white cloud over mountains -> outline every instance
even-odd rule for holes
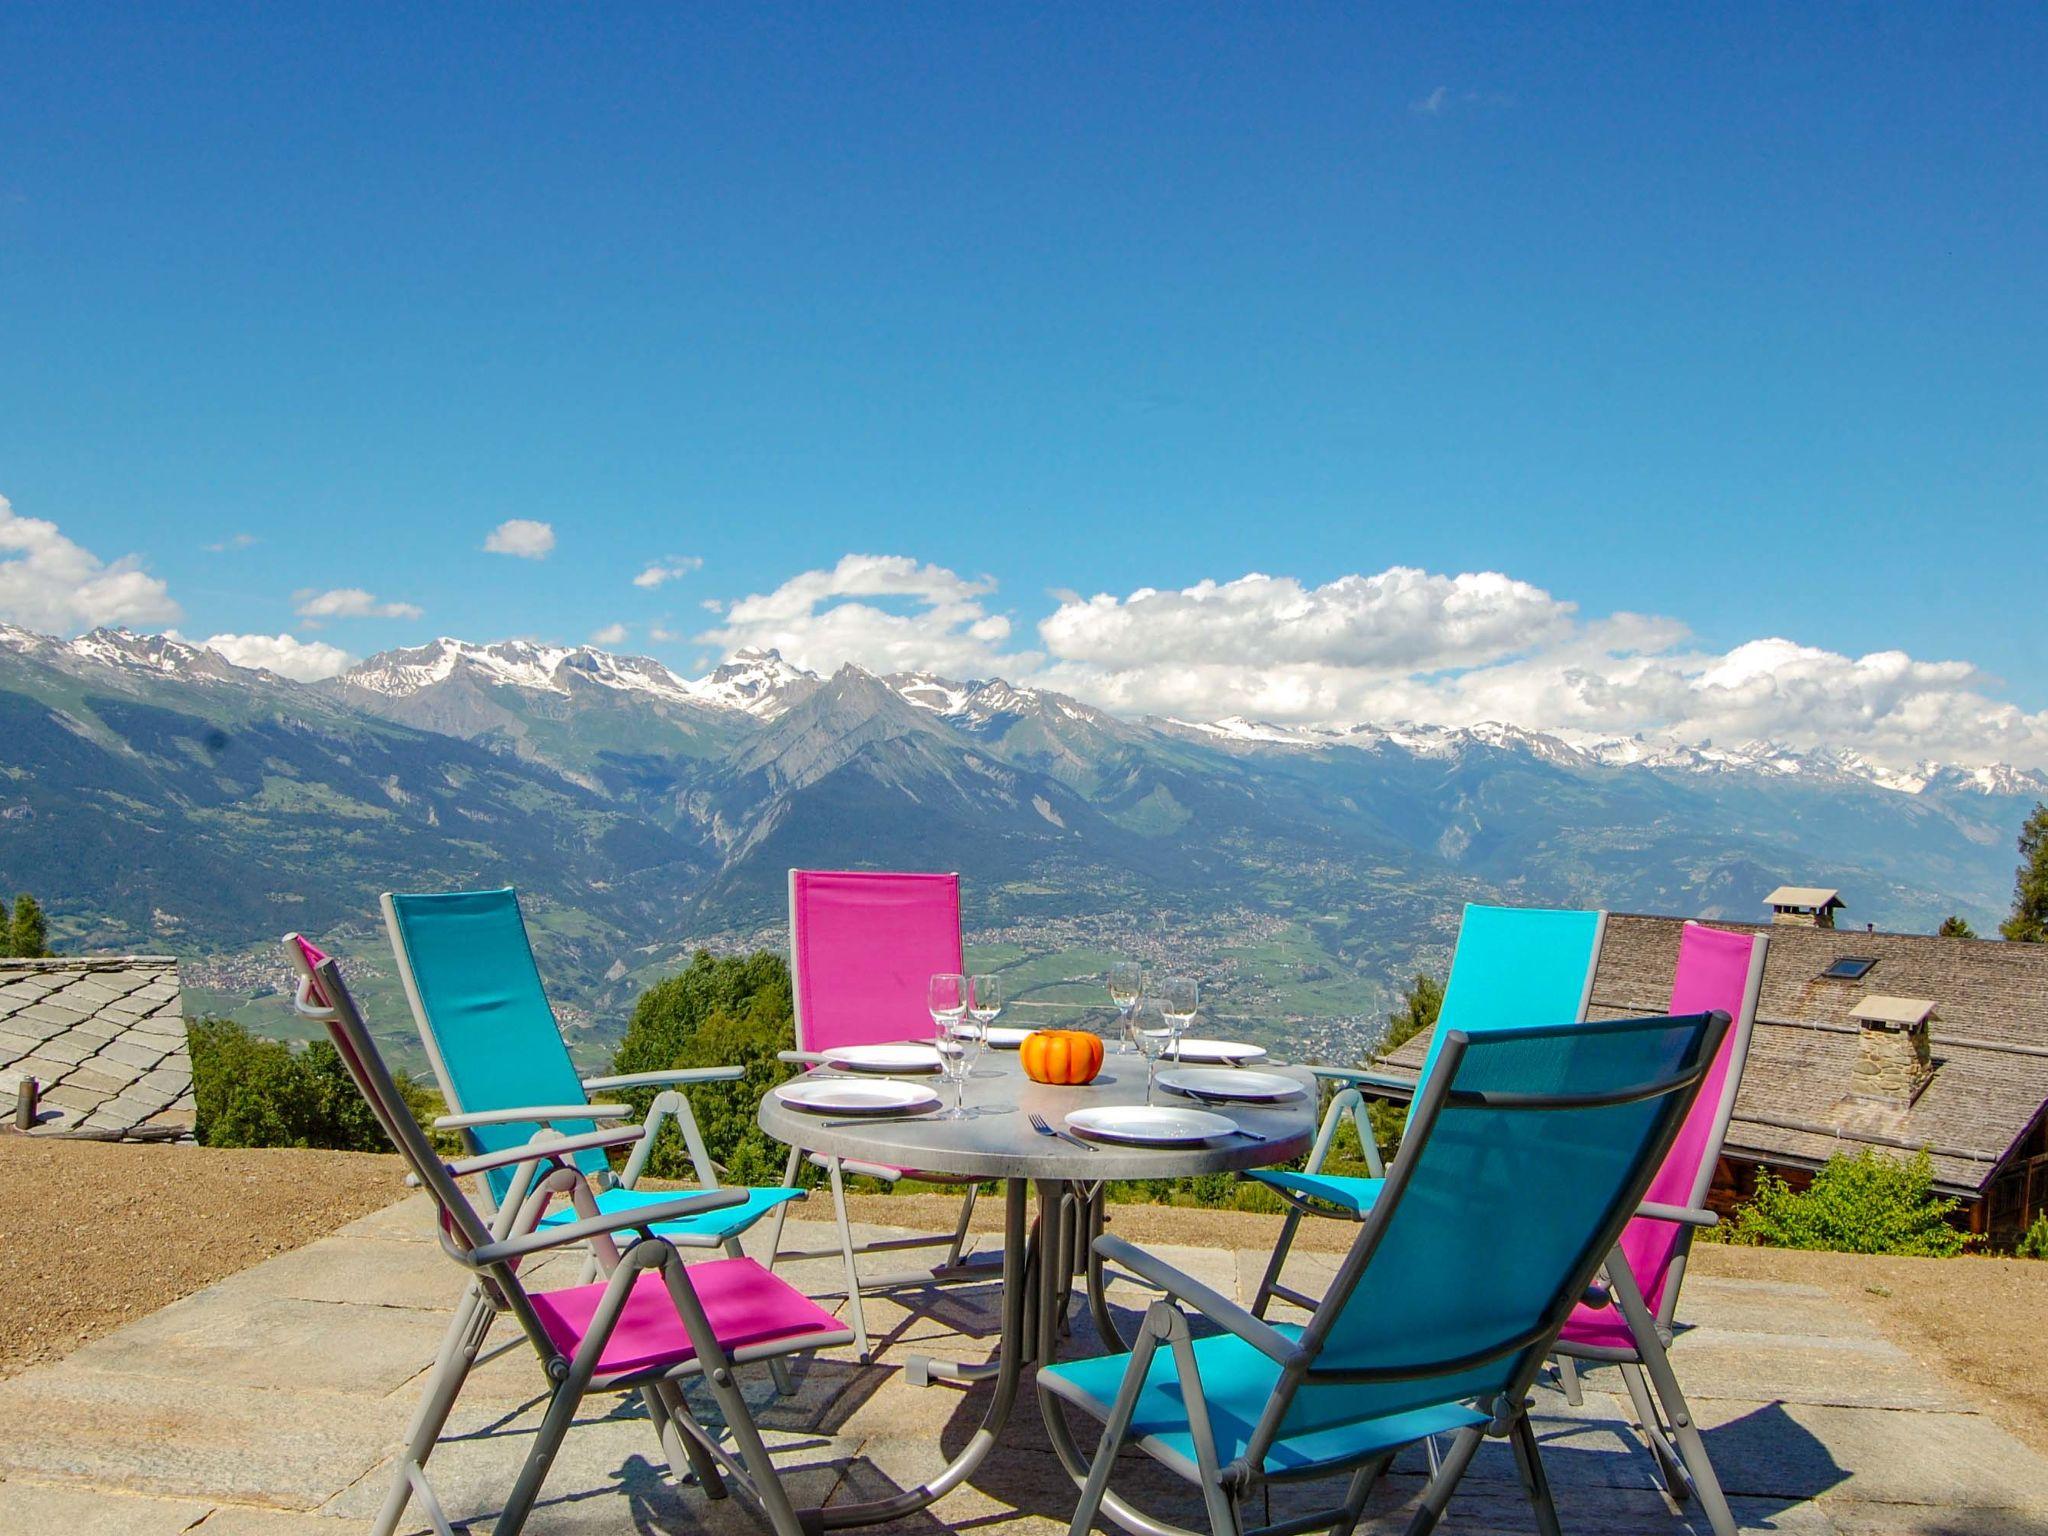
[[[237,666],[265,669],[300,682],[310,682],[337,675],[355,662],[356,657],[339,647],[319,641],[301,641],[287,633],[273,636],[257,634],[217,634],[197,643],[222,655]]]
[[[683,557],[670,556],[649,564],[633,578],[632,585],[644,589],[654,589],[669,581],[689,575],[702,567],[702,558],[693,556]]]
[[[295,614],[314,623],[336,618],[420,618],[424,609],[413,603],[383,601],[363,588],[339,588],[325,591],[302,590],[294,594]]]
[[[727,607],[721,624],[697,636],[699,642],[733,651],[744,647],[773,648],[795,664],[826,672],[849,660],[875,671],[931,670],[958,675],[985,675],[1002,668],[1032,667],[1038,659],[1030,653],[1000,652],[1012,629],[1009,618],[988,612],[981,600],[996,589],[993,578],[963,578],[950,570],[904,557],[848,554],[830,569],[803,572],[767,593],[743,597]]]
[[[500,523],[486,537],[483,548],[489,552],[536,560],[546,558],[555,548],[556,536],[551,523],[532,519],[514,518]]]
[[[108,563],[63,535],[55,523],[16,514],[7,498],[0,496],[0,619],[40,632],[63,633],[105,625],[154,625],[174,623],[182,613],[162,580],[147,573],[133,554]]]
[[[898,556],[848,555],[831,569],[804,572],[769,592],[739,599],[699,642],[728,649],[769,645],[814,671],[853,661],[875,671],[931,670],[961,677],[999,675],[1064,691],[1115,711],[1207,720],[1233,715],[1293,724],[1410,721],[1459,726],[1489,721],[1586,734],[1667,733],[1689,741],[1771,739],[1798,746],[1826,745],[1902,765],[1928,759],[2048,766],[2048,711],[2029,713],[1997,696],[1997,683],[1967,662],[1922,660],[1894,650],[1855,657],[1770,636],[1717,652],[1696,647],[1681,621],[1626,613],[1586,620],[1573,602],[1499,572],[1436,574],[1402,566],[1315,586],[1259,573],[1172,590],[1141,588],[1124,596],[1064,594],[1037,627],[1038,648],[1012,647],[1010,619],[989,608],[997,584]]]

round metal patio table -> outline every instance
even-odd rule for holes
[[[1103,1222],[1103,1186],[1106,1180],[1173,1179],[1273,1165],[1306,1153],[1316,1132],[1317,1084],[1306,1068],[1258,1065],[1301,1082],[1303,1094],[1277,1105],[1227,1104],[1215,1109],[1266,1140],[1234,1135],[1191,1146],[1152,1149],[1091,1141],[1084,1146],[1036,1132],[1029,1117],[1035,1112],[1057,1129],[1071,1109],[1143,1104],[1147,1064],[1137,1055],[1109,1055],[1095,1082],[1073,1087],[1031,1082],[1013,1051],[989,1051],[965,1083],[966,1119],[840,1117],[795,1110],[772,1095],[763,1098],[757,1120],[778,1141],[826,1156],[1003,1182],[1005,1197],[1001,1334],[995,1362],[985,1367],[948,1368],[913,1359],[913,1370],[971,1380],[991,1375],[996,1385],[982,1423],[961,1453],[936,1477],[887,1499],[802,1511],[806,1528],[822,1530],[880,1523],[920,1511],[971,1475],[992,1449],[1010,1415],[1026,1363],[1053,1361],[1077,1264],[1086,1274],[1089,1306],[1107,1341],[1122,1343],[1106,1304],[1102,1271],[1091,1245]],[[1064,1421],[1049,1413],[1047,1427],[1058,1448],[1073,1449]],[[951,1104],[952,1084],[929,1077],[920,1078]],[[1027,1197],[1036,1188],[1037,1219],[1027,1224]],[[1197,1107],[1161,1089],[1155,1101]]]

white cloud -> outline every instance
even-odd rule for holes
[[[828,570],[805,571],[767,593],[748,596],[731,603],[720,626],[697,635],[698,641],[732,651],[744,647],[774,648],[795,664],[826,672],[848,660],[878,672],[925,668],[965,676],[984,676],[1001,666],[1028,671],[1039,658],[1028,652],[1001,654],[997,649],[1010,635],[1010,620],[986,611],[982,600],[996,588],[992,578],[965,578],[946,568],[903,557],[849,554]]]
[[[651,625],[648,630],[649,642],[656,644],[679,643],[687,637],[682,634],[671,630],[665,624],[658,622]]]
[[[702,567],[703,562],[700,557],[690,556],[682,557],[670,556],[647,565],[633,580],[633,586],[645,589],[657,588],[667,581],[689,575]]]
[[[1494,572],[1439,576],[1410,567],[1396,567],[1372,576],[1349,575],[1309,589],[1293,578],[1251,574],[1223,584],[1208,579],[1181,591],[1138,590],[1122,600],[1107,594],[1064,602],[1039,628],[1051,655],[1068,662],[1134,664],[1223,662],[1250,667],[1296,663],[1401,671],[1473,664],[1530,646],[1569,628],[1575,606],[1531,585]]]
[[[197,643],[215,651],[237,666],[265,669],[298,681],[309,682],[337,675],[357,659],[339,647],[319,641],[301,641],[287,633],[273,636],[218,634]]]
[[[598,646],[615,646],[625,642],[629,634],[628,628],[624,623],[615,622],[604,626],[593,632],[589,638],[589,643]]]
[[[1894,650],[1852,657],[1779,638],[1752,640],[1720,654],[1692,647],[1683,623],[1627,613],[1583,622],[1571,603],[1500,574],[1441,576],[1398,567],[1374,576],[1350,576],[1317,588],[1258,575],[1171,592],[1142,589],[1125,597],[1068,598],[1039,627],[1049,658],[1034,680],[1117,710],[1203,719],[1239,714],[1283,723],[1418,722],[1451,726],[1496,720],[1537,729],[1605,734],[1668,733],[1693,742],[1767,738],[1798,746],[1829,745],[1900,765],[1928,758],[2048,765],[2048,711],[2031,715],[1995,697],[1995,684],[1966,662],[1920,660]]]
[[[1449,96],[1448,87],[1439,84],[1425,96],[1411,103],[1412,110],[1421,115],[1439,116],[1446,106]]]
[[[722,615],[726,607],[722,599],[715,598],[706,598],[701,600],[699,605],[704,611],[716,615]]]
[[[362,588],[343,588],[323,591],[302,590],[294,594],[295,612],[299,617],[316,622],[339,618],[419,618],[424,610],[412,603],[382,601]]]
[[[249,548],[261,542],[257,536],[244,532],[238,532],[226,538],[206,545],[206,551],[214,553],[235,552]]]
[[[0,618],[36,631],[65,634],[102,625],[152,625],[173,622],[182,614],[164,582],[143,570],[138,557],[129,555],[108,564],[63,535],[55,523],[16,515],[8,499],[0,495]]]
[[[483,546],[486,551],[537,560],[545,558],[555,548],[556,536],[551,524],[544,521],[516,518],[499,523],[488,535]]]

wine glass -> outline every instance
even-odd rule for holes
[[[1130,1054],[1137,1049],[1133,1019],[1144,992],[1144,972],[1141,964],[1130,961],[1117,961],[1109,968],[1108,988],[1111,999],[1119,1014],[1120,1054]]]
[[[942,1072],[955,1086],[955,1106],[938,1117],[949,1121],[964,1118],[964,1079],[977,1051],[969,1049],[977,1045],[962,1026],[970,1001],[969,985],[966,976],[958,973],[938,973],[931,977],[928,988],[928,1008],[935,1026],[934,1043]]]
[[[985,973],[969,977],[968,1012],[973,1020],[984,1050],[990,1047],[989,1034],[990,1028],[1003,1011],[1004,1003],[1001,978],[997,974]]]
[[[1179,1065],[1181,1040],[1192,1023],[1198,1007],[1199,991],[1195,978],[1184,976],[1169,976],[1162,982],[1160,990],[1160,1008],[1167,1032],[1172,1042],[1174,1063]]]
[[[1146,1062],[1147,1074],[1145,1105],[1152,1107],[1154,1095],[1154,1079],[1158,1057],[1168,1038],[1165,1028],[1148,1028],[1159,1013],[1159,1004],[1156,998],[1142,998],[1131,1011],[1131,1048],[1142,1054]]]

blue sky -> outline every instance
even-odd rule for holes
[[[1898,755],[1914,740],[2038,760],[2048,748],[2048,649],[2037,616],[2048,419],[2048,16],[2031,8],[1140,7],[714,8],[43,7],[0,10],[0,496],[94,561],[157,584],[183,634],[290,635],[357,654],[439,633],[580,640],[607,630],[684,670],[737,642],[778,638],[810,659],[999,664],[1132,708],[1525,713],[1536,724],[1812,733]],[[900,558],[769,602],[744,624],[703,609],[837,568],[848,553]],[[550,525],[546,558],[487,553],[486,536],[509,519]],[[1836,665],[1889,650],[1983,669],[1968,675]],[[1292,637],[1248,678],[1230,624]],[[1506,607],[1450,578],[1489,571],[1512,578]],[[631,578],[668,558],[702,565],[652,587]],[[1401,566],[1442,580],[1338,588]],[[1116,599],[1059,618],[1059,592]],[[1838,660],[1741,648],[1774,637]],[[1256,572],[1282,585],[1203,593]],[[0,617],[49,617],[32,592]]]

